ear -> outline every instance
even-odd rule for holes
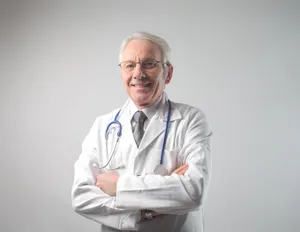
[[[165,79],[165,83],[168,84],[169,84],[172,78],[173,72],[173,66],[170,65],[166,68],[168,68],[168,71]]]

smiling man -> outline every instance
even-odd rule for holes
[[[173,67],[167,64],[167,60],[162,60],[162,52],[158,45],[149,40],[143,39],[145,40],[131,40],[124,49],[121,57],[121,61],[120,65],[121,69],[123,82],[129,96],[139,110],[150,106],[161,96],[166,84],[170,82],[172,75]]]
[[[196,232],[203,231],[203,205],[209,183],[211,166],[211,153],[210,142],[212,133],[209,128],[205,115],[200,109],[186,104],[170,101],[165,92],[165,86],[170,83],[173,73],[173,67],[169,59],[170,50],[166,41],[158,36],[144,32],[137,32],[124,39],[120,52],[120,66],[123,83],[129,97],[123,106],[108,114],[99,116],[96,120],[82,144],[82,151],[74,167],[75,171],[72,189],[72,204],[75,211],[83,216],[99,223],[102,231],[137,231],[146,232],[150,231],[163,232],[167,231],[178,232]]]

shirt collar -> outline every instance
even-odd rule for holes
[[[164,93],[162,93],[160,97],[150,106],[146,108],[143,108],[141,111],[146,115],[148,120],[150,121],[151,119],[155,114],[160,105],[161,103],[162,105],[162,101]],[[136,106],[132,100],[130,100],[129,113],[130,119],[132,118],[135,112],[139,110]]]

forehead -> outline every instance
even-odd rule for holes
[[[152,42],[148,40],[131,40],[127,45],[124,50],[122,54],[122,60],[142,60],[146,58],[153,58],[157,60],[161,60],[161,51],[159,47],[155,44]]]

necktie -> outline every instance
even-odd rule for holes
[[[138,148],[144,133],[144,128],[143,130],[145,119],[146,121],[147,116],[141,111],[137,111],[133,116],[134,121],[135,119],[136,125],[134,129],[133,134],[135,141],[137,145]]]

